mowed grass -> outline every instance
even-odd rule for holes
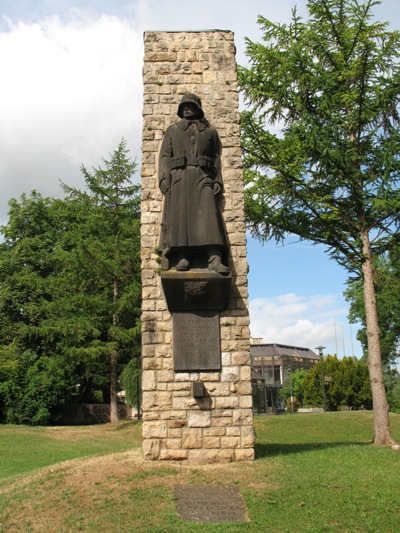
[[[16,474],[24,473],[64,461],[97,454],[104,454],[128,450],[135,446],[140,446],[141,432],[141,424],[123,422],[115,426],[111,425],[81,426],[77,427],[39,427],[0,425],[0,480]]]
[[[5,469],[0,487],[0,532],[76,532],[223,532],[353,532],[400,532],[400,454],[387,447],[371,446],[373,419],[371,412],[282,415],[274,417],[260,416],[255,418],[257,460],[252,463],[200,466],[143,461],[140,451],[140,424],[123,424],[114,428],[108,425],[85,428],[35,428],[0,426],[0,442],[7,442],[7,458],[15,465]],[[215,483],[232,484],[238,487],[246,502],[249,521],[241,524],[214,524],[182,522],[176,512],[173,496],[174,485],[182,483],[210,484]],[[400,441],[400,415],[391,415],[392,434]],[[24,461],[13,459],[22,453],[29,456]],[[35,438],[29,454],[29,433]],[[54,462],[59,464],[34,470]],[[64,459],[76,459],[60,463]]]

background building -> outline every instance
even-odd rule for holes
[[[250,348],[252,371],[253,404],[256,411],[260,412],[278,412],[285,409],[285,402],[279,396],[279,391],[290,377],[290,373],[300,369],[307,370],[313,366],[320,360],[320,356],[313,352],[311,349],[307,348],[271,343],[263,343],[261,339],[256,339],[252,338]]]

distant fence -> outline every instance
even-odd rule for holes
[[[67,407],[61,423],[67,425],[87,425],[105,423],[110,422],[110,404],[72,404]],[[123,404],[118,404],[118,410],[119,418],[122,420],[132,420],[136,415],[136,408]]]

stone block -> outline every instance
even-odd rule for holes
[[[237,437],[241,435],[241,428],[236,426],[232,426],[234,427],[227,427],[226,430],[226,436],[233,436]]]
[[[223,382],[227,382],[239,381],[239,376],[241,375],[237,366],[230,366],[222,368],[221,373],[221,381]]]
[[[240,437],[231,437],[225,436],[227,437],[221,437],[221,444],[222,448],[228,448],[228,449],[232,448],[236,448],[240,447]]]
[[[200,381],[205,383],[206,388],[207,390],[208,384],[205,382],[219,382],[220,380],[220,372],[200,372],[199,377]]]
[[[204,428],[203,431],[203,435],[204,437],[209,436],[219,436],[217,437],[225,436],[226,432],[226,428],[224,427],[211,427],[207,428]]]
[[[205,387],[208,393],[212,396],[218,397],[223,396],[229,396],[230,394],[230,383],[226,382],[227,383],[212,383],[214,382],[205,384]]]
[[[247,426],[242,428],[241,436],[242,448],[253,448],[255,443],[255,432],[253,427],[251,426]]]
[[[180,448],[176,449],[162,449],[160,453],[159,454],[159,459],[161,460],[172,461],[183,461],[188,459],[188,451]]]
[[[143,391],[143,400],[142,404],[143,406],[143,410],[153,410],[151,409],[159,410],[172,409],[172,396],[170,392],[151,392]]]
[[[208,448],[213,449],[211,448],[217,449],[221,448],[221,438],[216,436],[212,436],[208,437],[204,437],[203,440],[203,447],[207,449]]]
[[[239,398],[236,396],[230,396],[226,397],[216,397],[215,399],[215,403],[216,409],[234,409],[238,407],[239,405]]]
[[[168,428],[174,429],[177,429],[182,428],[187,426],[187,422],[186,418],[182,419],[168,419],[168,424],[167,422]],[[185,415],[186,417],[186,413],[185,411]]]
[[[168,437],[162,441],[162,447],[168,449],[182,449],[182,441],[181,436],[180,434],[178,438],[172,438]]]
[[[202,430],[197,428],[182,428],[182,448],[186,449],[190,449],[201,448],[203,443],[202,440]]]
[[[193,411],[188,413],[188,427],[195,428],[203,428],[211,426],[211,411]]]
[[[145,391],[151,391],[156,389],[157,385],[156,372],[153,370],[143,370],[142,375],[142,390]]]
[[[250,352],[248,351],[242,351],[240,352],[233,352],[232,355],[232,364],[235,365],[241,366],[250,364]],[[241,331],[241,333],[241,338],[243,335]]]
[[[252,412],[248,409],[240,409],[233,411],[233,414],[232,419],[233,425],[252,425],[253,421],[253,416]]]
[[[181,397],[174,395],[172,402],[172,408],[178,410],[188,410],[194,408],[192,407],[197,407],[197,403],[195,399],[192,397]]]
[[[223,450],[219,449],[211,450],[190,450],[188,455],[188,459],[191,464],[204,464],[227,463],[234,461],[234,453],[233,449]]]
[[[143,439],[163,439],[167,438],[168,434],[167,429],[167,423],[164,421],[153,421],[147,423],[143,425]]]
[[[236,461],[253,461],[255,457],[254,456],[254,449],[236,449],[235,452],[235,457]]]
[[[241,409],[246,409],[244,408],[251,409],[252,409],[253,402],[252,397],[252,395],[242,395],[240,396],[239,397],[239,405]]]
[[[144,411],[142,416],[142,420],[145,421],[154,420],[158,420],[160,419],[159,412],[157,411]]]
[[[142,444],[143,454],[146,459],[155,460],[159,459],[160,451],[160,440],[158,439],[144,439]]]
[[[197,372],[190,373],[186,372],[177,372],[175,375],[175,382],[187,382],[198,381],[199,379],[199,373]]]
[[[213,427],[219,428],[220,427],[227,427],[232,425],[232,418],[227,418],[229,417],[223,418],[224,417],[219,418],[213,417]]]
[[[250,381],[251,379],[251,370],[250,366],[245,366],[240,368],[240,380],[243,381]]]
[[[171,370],[163,370],[157,372],[157,381],[161,383],[163,382],[165,383],[169,383],[173,382],[174,378],[174,372]]]
[[[179,447],[181,443],[182,432],[182,429],[180,428],[168,428],[168,439],[180,439],[180,440]]]

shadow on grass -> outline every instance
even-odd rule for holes
[[[368,446],[372,444],[367,442],[334,442],[330,443],[314,443],[306,444],[308,443],[296,444],[255,444],[255,453],[256,459],[281,455],[285,455],[294,454],[339,447],[360,446]]]

